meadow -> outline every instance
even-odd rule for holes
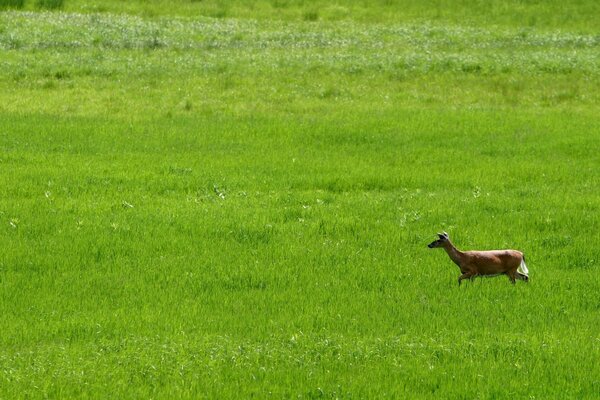
[[[596,2],[362,1],[116,1],[65,0],[53,8],[37,2],[0,2],[0,352],[0,398],[320,398],[579,399],[600,397],[600,41]],[[479,279],[457,286],[459,271],[443,251],[426,248],[443,229],[460,249],[518,248],[526,254],[532,282],[511,285],[506,277]]]

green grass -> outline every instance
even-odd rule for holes
[[[37,0],[35,5],[39,8],[52,10],[59,9],[63,7],[64,1],[62,0]]]
[[[600,11],[600,6],[597,2],[586,0],[565,1],[549,0],[544,1],[498,0],[485,1],[477,0],[424,0],[420,1],[402,0],[357,0],[338,2],[323,0],[156,0],[149,1],[139,0],[72,0],[62,1],[52,0],[61,4],[66,11],[88,13],[101,12],[124,13],[149,17],[178,15],[188,17],[233,18],[266,20],[309,21],[357,21],[371,23],[411,23],[434,22],[486,27],[495,26],[508,26],[514,28],[575,31],[596,34],[600,26],[597,16]],[[34,9],[39,0],[2,0],[10,3],[16,1],[28,9]]]
[[[525,0],[424,0],[420,1],[402,0],[356,0],[337,2],[322,0],[130,0],[0,0],[0,8],[24,8],[32,11],[41,6],[52,9],[59,8],[71,12],[95,13],[104,12],[152,17],[161,16],[207,17],[221,19],[231,18],[270,21],[277,20],[298,21],[353,21],[369,23],[438,23],[485,27],[509,27],[513,29],[532,29],[548,31],[560,30],[596,34],[600,26],[597,16],[600,11],[600,3],[587,0],[560,1],[556,0],[537,1]]]
[[[0,398],[578,398],[594,398],[600,394],[599,278],[600,132],[600,43],[591,13],[596,3],[566,4],[557,15],[558,3],[492,2],[490,17],[483,17],[483,4],[468,2],[426,11],[392,2],[327,5],[319,2],[185,2],[168,8],[166,2],[85,2],[65,1],[60,12],[7,11],[0,13],[0,330]],[[526,253],[532,282],[510,285],[507,278],[480,279],[457,286],[458,270],[443,252],[425,247],[439,230],[446,230],[460,249],[518,248]],[[331,18],[328,6],[348,9],[346,16]],[[221,15],[209,15],[210,8],[227,7]],[[526,26],[519,22],[533,15],[537,22]]]
[[[24,0],[0,0],[0,10],[9,9],[18,9],[23,8],[24,4]]]

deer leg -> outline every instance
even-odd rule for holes
[[[458,284],[460,287],[462,279],[472,279],[474,274],[471,272],[466,272],[468,273],[463,273],[463,274],[459,276],[458,280]]]
[[[516,284],[516,272],[514,271],[510,271],[512,272],[508,272],[507,275],[509,277],[510,281],[513,285]]]

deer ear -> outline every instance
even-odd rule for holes
[[[448,232],[447,234],[444,230],[443,235],[445,238],[449,238]]]
[[[444,239],[445,238],[444,234],[440,233],[437,234],[440,239]]]

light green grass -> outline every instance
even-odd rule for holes
[[[290,2],[275,21],[263,3],[232,3],[235,18],[182,18],[185,8],[218,4],[206,1],[168,10],[163,3],[105,3],[106,10],[138,14],[0,12],[0,337],[0,398],[383,398],[592,398],[600,394],[600,313],[598,261],[600,187],[599,42],[585,17],[565,11],[563,26],[515,27],[514,21],[488,26],[476,9],[465,22],[431,18],[424,24],[408,14],[397,20],[385,18],[385,4],[372,9],[380,17],[327,21],[320,10],[316,22],[296,18],[311,7]],[[460,249],[518,248],[526,253],[532,283],[512,285],[503,277],[456,284],[459,271],[443,252],[425,247],[444,228]],[[64,2],[69,11],[94,11],[94,3]],[[359,1],[347,7],[366,10]]]

